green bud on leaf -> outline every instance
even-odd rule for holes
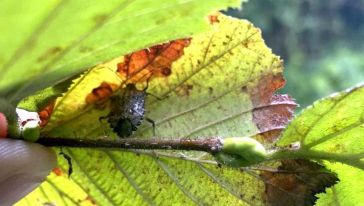
[[[248,166],[259,163],[267,159],[268,155],[266,150],[262,144],[256,140],[252,138],[246,137],[233,137],[231,138],[227,138],[223,140],[223,147],[221,151],[215,155],[216,160],[222,164],[234,167],[243,167]]]

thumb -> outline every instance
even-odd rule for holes
[[[4,139],[0,138],[0,163],[1,167],[0,172],[0,201],[1,205],[11,205],[16,202],[36,188],[47,176],[52,168],[56,166],[56,154],[50,149],[38,144],[26,142],[21,140]]]

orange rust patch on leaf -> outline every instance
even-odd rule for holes
[[[171,69],[172,63],[182,56],[184,48],[190,44],[190,39],[181,39],[172,41],[159,45],[153,46],[149,48],[134,52],[125,56],[124,58],[124,62],[117,64],[117,72],[121,75],[126,76],[129,82],[129,83],[133,83],[142,82],[146,81],[153,77],[167,77],[172,73]]]
[[[96,88],[93,89],[91,93],[86,96],[86,103],[89,104],[93,104],[103,102],[109,98],[118,87],[118,85],[112,83],[102,82],[101,85]]]
[[[52,172],[57,176],[63,176],[64,173],[63,172],[61,168],[60,167],[56,167],[52,169]]]
[[[257,126],[261,133],[260,133],[264,138],[265,141],[270,142],[275,142],[279,136],[281,132],[292,118],[297,105],[292,98],[288,95],[283,95],[279,94],[273,95],[276,90],[281,88],[285,85],[285,81],[281,75],[267,75],[260,79],[259,84],[251,88],[242,88],[242,91],[246,91],[250,94],[253,105],[253,120]]]
[[[265,181],[265,190],[263,197],[267,204],[274,206],[295,205],[313,205],[318,198],[314,195],[319,193],[324,192],[327,187],[330,187],[335,184],[338,180],[335,174],[329,172],[324,170],[324,167],[316,163],[305,160],[283,160],[281,166],[279,166],[277,171],[264,171],[260,174]]]
[[[40,111],[38,113],[39,117],[41,121],[40,126],[42,128],[46,126],[48,124],[49,120],[50,119],[54,108],[55,102],[56,101],[53,101],[51,102],[45,107]]]

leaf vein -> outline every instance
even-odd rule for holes
[[[167,165],[157,158],[153,158],[156,162],[165,172],[182,192],[195,203],[200,206],[204,206],[203,201],[196,197],[192,194],[185,188],[184,187],[177,178],[172,172]]]
[[[110,152],[106,151],[104,151],[106,154],[111,160],[115,165],[117,168],[124,176],[132,187],[136,192],[137,194],[141,196],[144,201],[148,203],[148,205],[150,205],[154,206],[155,204],[149,196],[145,193],[142,190],[135,181],[122,166],[122,165],[118,163],[116,159]]]

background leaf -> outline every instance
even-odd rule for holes
[[[236,0],[209,1],[181,0],[164,1],[126,0],[116,0],[99,3],[86,1],[54,0],[45,2],[29,1],[19,4],[13,1],[7,0],[0,2],[0,27],[2,34],[0,41],[1,48],[0,55],[0,95],[16,103],[16,102],[40,89],[56,84],[79,72],[105,61],[140,48],[144,48],[152,44],[186,36],[203,31],[207,28],[207,20],[202,20],[210,12],[229,6],[239,6],[240,1]]]
[[[357,87],[331,96],[322,100],[316,102],[310,107],[304,110],[287,128],[279,142],[279,145],[284,146],[296,141],[301,142],[301,149],[295,154],[290,154],[303,158],[312,158],[320,161],[325,160],[324,163],[327,167],[338,174],[340,182],[329,190],[327,194],[320,195],[319,205],[328,205],[332,204],[345,205],[356,205],[363,195],[364,190],[360,181],[357,181],[363,176],[364,164],[364,141],[362,137],[364,132],[364,86],[362,85]],[[334,163],[329,161],[336,161],[342,163]],[[348,165],[340,164],[344,163]]]
[[[147,116],[156,122],[157,136],[161,138],[212,136],[254,136],[268,144],[274,141],[278,133],[290,119],[296,104],[286,95],[272,96],[273,92],[284,85],[282,61],[266,47],[258,29],[248,22],[235,19],[216,14],[217,21],[213,22],[208,32],[193,37],[189,46],[183,49],[184,55],[172,64],[170,76],[151,79],[148,92],[156,96],[165,97],[161,101],[149,95],[146,102]],[[19,203],[19,205],[27,205],[27,201],[42,204],[46,203],[75,205],[79,204],[118,205],[264,205],[264,181],[259,175],[259,171],[247,171],[223,167],[212,164],[206,164],[203,160],[211,160],[210,156],[204,153],[191,152],[133,151],[124,152],[107,150],[83,149],[64,149],[73,159],[75,172],[69,180],[64,178],[65,174],[57,170],[42,186]],[[103,82],[116,83],[120,81],[108,67],[116,71],[116,64],[122,61],[122,57],[106,65],[101,65],[75,80],[69,91],[57,100],[50,122],[44,129],[44,135],[68,137],[82,137],[93,138],[101,136],[105,131],[97,118],[108,113],[86,102],[87,96]],[[152,136],[152,128],[144,123],[133,136],[141,138]],[[66,171],[67,165],[60,156],[62,170]],[[262,114],[274,114],[274,117]],[[105,122],[104,129],[109,126]]]

